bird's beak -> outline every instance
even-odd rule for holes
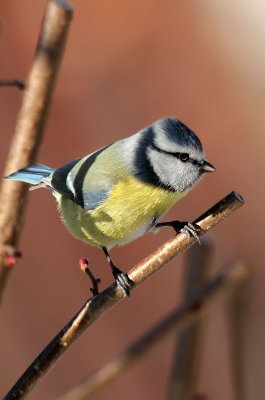
[[[205,160],[203,165],[202,167],[202,171],[205,172],[213,172],[215,171],[215,167],[211,164]]]

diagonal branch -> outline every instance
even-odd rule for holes
[[[32,67],[27,80],[20,111],[17,120],[15,131],[6,165],[5,174],[6,175],[30,164],[36,160],[37,155],[41,142],[55,84],[57,75],[59,69],[72,16],[72,9],[67,3],[62,0],[53,0],[48,3],[41,29]],[[26,185],[22,183],[14,183],[7,180],[2,182],[0,196],[0,301],[11,269],[8,260],[15,255],[22,226],[24,210],[26,205],[28,189]]]
[[[176,310],[171,312],[126,349],[97,371],[84,380],[83,382],[68,393],[62,396],[57,400],[86,400],[93,399],[95,395],[100,390],[106,387],[113,381],[119,377],[149,353],[154,350],[154,347],[166,339],[171,334],[182,329],[186,329],[201,321],[212,302],[218,299],[223,295],[227,295],[241,287],[247,279],[248,275],[248,268],[241,262],[237,262],[225,269],[216,276],[203,285],[181,304]],[[181,397],[174,397],[174,399],[184,399]],[[198,263],[197,268],[201,267]]]
[[[124,297],[124,293],[115,283],[99,295],[88,300],[80,310],[55,337],[32,363],[5,397],[5,400],[18,399],[22,398],[31,391],[41,378],[45,376],[64,352],[76,341],[81,334],[105,312],[110,309]],[[129,273],[129,277],[133,284],[132,289],[138,286],[160,269],[175,256],[193,245],[197,240],[193,237],[189,237],[185,234],[181,233],[168,241],[160,247],[152,254],[135,266]],[[212,207],[194,222],[200,227],[199,235],[202,235],[211,229],[237,209],[244,204],[242,197],[234,192],[232,192]]]

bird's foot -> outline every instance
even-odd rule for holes
[[[123,290],[127,297],[130,297],[131,284],[131,280],[129,279],[128,274],[127,274],[123,272],[118,268],[114,265],[113,264],[111,265],[112,273],[118,286]]]
[[[200,231],[200,227],[199,226],[195,224],[190,222],[176,221],[172,221],[168,222],[164,222],[158,223],[156,225],[157,228],[169,226],[171,227],[178,233],[180,232],[185,234],[189,237],[193,236],[199,242],[197,243],[201,243],[198,233]]]
[[[199,230],[199,227],[196,225],[189,222],[186,222],[182,228],[181,227],[180,232],[185,234],[189,237],[193,236],[198,242],[200,245],[201,243],[200,238],[198,234]]]

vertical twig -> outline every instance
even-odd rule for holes
[[[36,160],[37,155],[41,142],[55,84],[57,75],[63,54],[68,31],[73,12],[71,7],[66,2],[61,0],[53,0],[48,3],[44,17],[32,67],[27,80],[20,111],[17,120],[15,131],[6,165],[5,174],[6,175],[30,164]],[[17,182],[3,181],[0,193],[0,301],[11,269],[7,261],[9,256],[14,254],[18,243],[19,236],[21,231],[28,190],[25,184]]]
[[[173,362],[172,371],[168,393],[168,400],[173,400],[177,399],[186,400],[192,400],[195,393],[198,375],[201,351],[201,341],[200,336],[204,320],[200,320],[195,323],[183,329],[177,338],[175,353],[173,356]],[[210,273],[213,255],[213,245],[207,241],[203,241],[201,246],[199,245],[194,246],[188,254],[184,292],[184,301],[188,302],[198,290],[207,280]]]
[[[238,400],[246,400],[245,383],[246,364],[245,355],[244,338],[246,317],[246,309],[249,281],[249,273],[244,283],[231,293],[228,299],[228,314],[230,347],[230,358],[232,366],[232,376],[234,385],[235,399]]]

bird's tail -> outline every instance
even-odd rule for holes
[[[17,172],[13,173],[3,179],[6,179],[24,182],[33,185],[33,188],[41,186],[49,186],[49,180],[44,178],[48,178],[54,170],[54,169],[51,168],[47,166],[39,164],[34,164],[30,166],[19,170]]]

